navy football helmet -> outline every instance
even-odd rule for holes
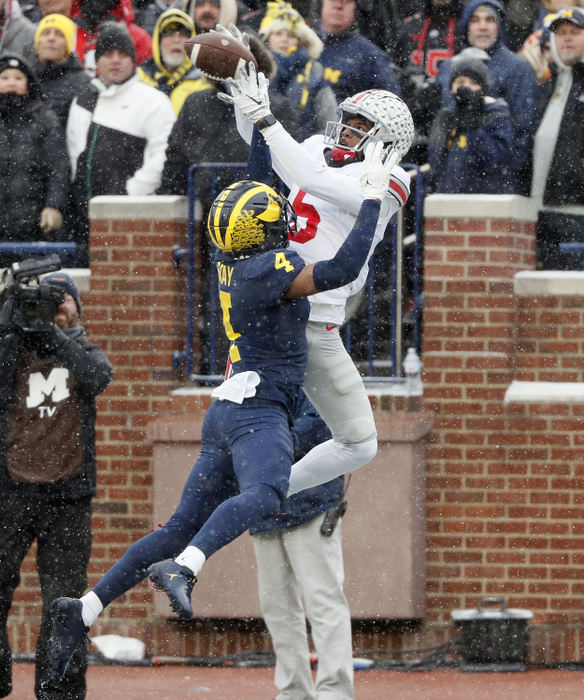
[[[207,228],[210,239],[217,248],[236,257],[246,257],[269,250],[288,246],[288,234],[293,234],[295,227],[295,217],[294,212],[285,198],[268,185],[256,181],[244,180],[234,183],[225,189],[215,198],[208,215]]]

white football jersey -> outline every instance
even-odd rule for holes
[[[280,124],[276,124],[263,132],[271,151],[274,169],[290,189],[289,200],[298,217],[298,232],[291,244],[307,264],[330,259],[334,256],[352,229],[363,198],[359,178],[362,168],[362,161],[356,161],[337,167],[327,166],[324,156],[324,139],[322,135],[316,135],[299,144],[290,137]],[[310,320],[340,325],[344,321],[346,300],[362,288],[366,280],[369,268],[367,262],[354,282],[337,289],[319,293],[309,297],[311,305]],[[391,171],[390,192],[382,202],[379,219],[368,259],[383,236],[391,217],[404,205],[409,195],[409,177],[401,167],[397,166]]]

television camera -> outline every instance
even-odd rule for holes
[[[5,333],[14,329],[24,332],[31,332],[38,331],[52,323],[59,307],[64,299],[64,293],[62,289],[56,286],[39,284],[42,275],[61,269],[61,261],[58,255],[54,254],[43,258],[30,258],[20,262],[15,262],[11,266],[0,271],[0,333]]]

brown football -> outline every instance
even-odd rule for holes
[[[216,79],[224,79],[235,76],[239,68],[248,62],[252,62],[257,69],[258,63],[252,53],[240,41],[221,33],[202,33],[186,41],[185,52],[190,56],[192,63],[208,77]]]

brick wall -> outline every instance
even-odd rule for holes
[[[101,197],[91,201],[91,280],[81,282],[84,322],[89,338],[107,352],[116,372],[114,380],[98,400],[97,447],[98,471],[98,496],[94,501],[93,544],[89,573],[90,586],[120,557],[128,546],[155,525],[152,521],[152,447],[146,438],[146,426],[153,416],[163,412],[205,405],[209,397],[172,398],[171,392],[184,378],[172,369],[173,352],[184,350],[186,285],[185,270],[173,266],[173,246],[186,246],[186,200],[180,197],[138,198]],[[141,584],[106,611],[92,630],[97,635],[103,631],[151,639],[159,653],[177,653],[176,645],[166,643],[151,615],[151,593],[146,584]],[[17,590],[10,620],[10,633],[15,654],[32,652],[40,615],[37,577],[33,550],[24,562],[22,584]],[[201,637],[203,645],[215,643],[208,629]]]
[[[581,596],[584,591],[584,460],[582,432],[584,397],[582,393],[584,285],[581,274],[571,278],[534,272],[534,209],[529,201],[516,197],[436,196],[426,201],[424,353],[424,407],[436,415],[427,454],[427,531],[426,616],[423,625],[399,631],[380,620],[355,629],[354,643],[357,648],[428,646],[452,636],[451,610],[472,607],[484,596],[503,596],[511,606],[533,610],[530,657],[537,661],[583,660]],[[119,200],[104,198],[92,202],[91,288],[82,295],[89,337],[106,349],[117,371],[115,380],[99,400],[98,440],[99,494],[95,502],[94,543],[90,574],[91,584],[119,557],[129,543],[157,524],[152,521],[152,453],[144,428],[154,414],[187,411],[208,405],[208,395],[171,395],[184,379],[171,369],[173,350],[183,350],[185,274],[172,266],[172,245],[185,245],[185,202],[179,198]],[[261,625],[163,622],[154,618],[151,594],[143,583],[107,611],[94,628],[94,633],[118,633],[148,639],[148,653],[200,654],[269,648],[269,640]],[[31,652],[40,612],[33,553],[23,564],[23,583],[17,592],[9,629],[16,653]],[[404,410],[404,402],[397,397],[372,398],[375,410]]]
[[[435,413],[434,431],[427,455],[428,496],[427,587],[427,628],[447,624],[452,609],[474,607],[481,597],[504,597],[511,607],[528,608],[534,613],[530,652],[533,661],[582,660],[582,588],[584,541],[582,534],[583,497],[582,400],[567,382],[582,382],[582,348],[583,276],[577,273],[561,285],[548,283],[558,274],[534,273],[533,203],[514,197],[435,197],[426,201],[426,225],[424,362],[425,406]]]

